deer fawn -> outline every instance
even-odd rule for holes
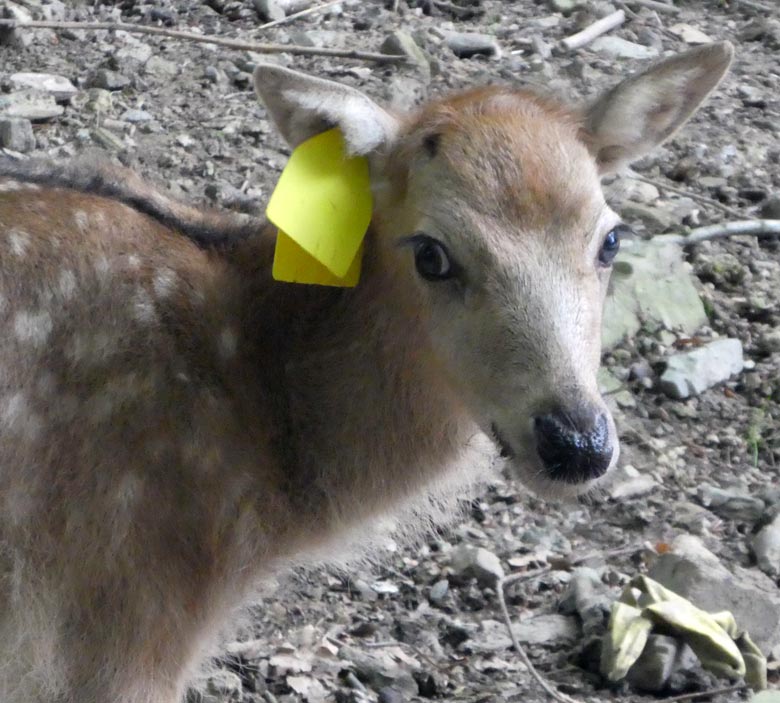
[[[622,226],[602,195],[598,179],[663,142],[685,122],[727,71],[732,47],[720,42],[672,57],[624,81],[585,108],[568,107],[523,89],[490,86],[432,102],[410,116],[393,116],[356,90],[268,64],[255,69],[255,89],[292,147],[332,126],[341,129],[350,152],[368,157],[375,204],[360,282],[355,289],[283,284],[270,278],[275,232],[267,222],[180,206],[121,168],[0,162],[0,486],[0,699],[6,703],[174,703],[231,611],[251,598],[261,577],[328,545],[378,514],[398,509],[471,461],[467,448],[480,431],[493,438],[521,480],[543,493],[574,494],[588,488],[617,462],[615,425],[596,388],[602,303]]]

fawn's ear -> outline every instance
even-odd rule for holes
[[[685,123],[722,79],[730,65],[734,51],[729,41],[702,46],[661,61],[642,73],[632,76],[601,96],[586,110],[584,138],[596,158],[601,174],[609,173],[640,157],[670,137]]]
[[[257,95],[265,105],[285,140],[293,147],[313,136],[334,127],[339,128],[344,136],[348,151],[353,155],[365,155],[392,140],[398,129],[398,120],[361,92],[335,82],[314,77],[271,64],[259,64],[254,71],[254,84]]]

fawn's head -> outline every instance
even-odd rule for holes
[[[574,493],[589,485],[617,462],[618,445],[614,423],[597,389],[602,305],[623,226],[618,215],[606,205],[599,178],[636,159],[669,137],[688,119],[723,76],[732,58],[732,46],[722,42],[674,56],[624,81],[585,108],[570,108],[525,90],[497,87],[473,90],[429,104],[409,116],[394,117],[357,90],[273,66],[259,66],[255,74],[256,90],[291,146],[333,126],[340,128],[352,153],[369,156],[375,200],[371,245],[378,265],[414,303],[405,309],[421,323],[441,374],[465,402],[476,422],[495,439],[522,479],[539,490]]]

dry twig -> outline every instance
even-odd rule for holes
[[[334,5],[342,3],[344,0],[330,0],[322,4],[307,8],[291,14],[283,18],[271,21],[257,27],[253,32],[258,32],[267,29],[295,20],[301,17],[316,13]]]
[[[660,699],[659,703],[680,703],[684,701],[690,701],[699,698],[709,698],[718,695],[741,691],[747,688],[747,684],[738,684],[732,686],[705,691],[683,694],[671,697]]]
[[[571,51],[582,47],[588,44],[596,38],[617,27],[624,23],[626,16],[624,10],[618,10],[595,22],[579,32],[561,40],[561,46],[566,50]]]
[[[35,29],[51,29],[57,31],[68,30],[96,30],[125,31],[129,33],[148,34],[155,35],[192,42],[213,44],[237,50],[244,50],[259,53],[285,53],[314,56],[327,56],[385,63],[397,63],[406,61],[406,57],[401,55],[389,55],[366,52],[319,47],[248,42],[236,39],[197,34],[190,32],[117,22],[78,22],[56,21],[38,21],[20,22],[16,20],[0,19],[0,26],[18,30],[26,28]]]
[[[723,223],[695,228],[686,235],[674,234],[658,235],[650,239],[654,242],[668,242],[687,246],[705,241],[739,235],[780,235],[780,220],[762,219],[755,220],[743,220]]]
[[[654,186],[661,190],[665,190],[692,199],[711,206],[721,210],[732,216],[739,217],[744,216],[741,212],[722,203],[710,197],[706,196],[669,185],[667,183],[646,177],[636,173],[631,173],[630,178],[644,182]]]
[[[520,644],[512,628],[511,620],[506,603],[504,592],[504,588],[507,577],[498,580],[496,588],[499,603],[503,619],[510,636],[513,646],[532,677],[547,694],[560,703],[577,703],[572,698],[555,690],[536,669],[525,651]]]

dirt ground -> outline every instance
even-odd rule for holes
[[[761,516],[738,511],[715,511],[702,497],[702,486],[714,486],[760,498],[768,512],[780,504],[780,341],[773,333],[780,324],[780,243],[777,238],[739,236],[686,249],[710,320],[694,337],[663,330],[644,330],[605,354],[604,362],[624,384],[616,413],[623,447],[622,462],[655,479],[650,490],[634,496],[613,497],[608,490],[575,504],[543,503],[497,472],[483,494],[468,505],[463,521],[415,548],[391,547],[379,564],[342,571],[300,571],[264,600],[217,663],[221,670],[192,701],[396,701],[433,699],[467,701],[546,701],[511,648],[502,625],[494,584],[456,573],[452,554],[462,545],[483,548],[496,555],[507,574],[553,565],[554,569],[506,589],[512,620],[529,623],[526,648],[537,668],[562,691],[581,701],[654,700],[623,685],[610,688],[594,671],[592,642],[579,630],[576,617],[560,618],[558,605],[571,577],[564,561],[586,558],[614,594],[680,534],[694,534],[729,567],[757,568],[748,546]],[[624,7],[628,20],[611,34],[661,54],[687,48],[674,25],[687,24],[714,40],[729,39],[737,46],[734,68],[708,103],[675,139],[634,166],[638,173],[656,182],[657,190],[644,190],[644,210],[632,209],[626,217],[641,236],[738,218],[716,205],[727,205],[743,218],[780,217],[780,10],[776,1],[677,0],[675,13],[651,10],[631,1],[470,0],[377,2],[351,0],[265,30],[251,0],[79,2],[21,0],[34,17],[88,21],[113,20],[261,41],[379,51],[387,36],[399,28],[409,32],[431,61],[425,65],[387,65],[339,58],[274,55],[270,60],[348,83],[401,110],[428,96],[485,82],[532,83],[575,98],[588,97],[648,62],[588,48],[561,52],[559,40],[607,13]],[[40,31],[0,46],[0,97],[14,89],[9,77],[19,71],[40,71],[67,76],[80,90],[59,116],[34,123],[35,155],[67,156],[91,148],[102,149],[188,200],[260,213],[289,152],[253,95],[250,76],[259,54],[153,36],[97,31]],[[671,400],[658,389],[657,377],[668,355],[715,334],[740,339],[748,364],[742,373],[686,401]],[[458,59],[445,40],[451,31],[489,34],[500,53]],[[662,696],[729,685],[694,668]],[[712,695],[718,703],[747,699],[743,692]],[[616,188],[612,196],[618,212],[629,197]],[[770,684],[778,686],[780,673],[770,660]],[[555,11],[566,4],[578,5],[570,14]]]

